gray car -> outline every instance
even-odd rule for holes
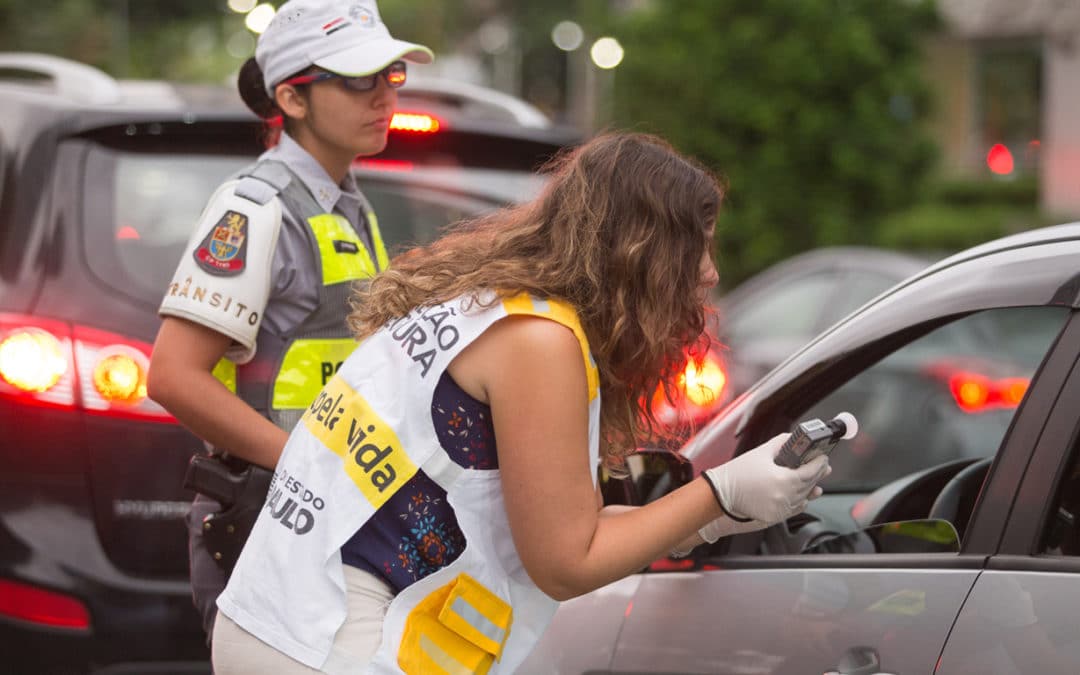
[[[683,451],[690,464],[680,465],[657,453],[643,453],[632,463],[629,481],[603,483],[606,501],[641,504],[809,418],[829,418],[845,409],[860,420],[860,434],[833,450],[834,473],[824,483],[827,492],[802,515],[760,532],[731,537],[698,549],[690,560],[659,560],[645,571],[564,604],[522,673],[802,673],[991,674],[1080,672],[1080,522],[1080,230],[1080,222],[1016,235],[959,253],[900,283],[820,335],[722,411]],[[943,418],[963,420],[964,424],[941,424]],[[968,441],[954,446],[950,433]]]

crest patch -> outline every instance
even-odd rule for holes
[[[358,4],[351,6],[349,12],[350,17],[355,21],[363,28],[374,28],[376,24],[374,16],[370,10]]]
[[[236,211],[228,210],[195,250],[194,256],[199,266],[208,273],[219,276],[235,276],[244,270],[246,259],[246,240],[248,217]]]

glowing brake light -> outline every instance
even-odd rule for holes
[[[56,628],[80,630],[88,630],[90,626],[90,615],[85,605],[79,600],[69,596],[16,582],[0,579],[0,616]]]
[[[58,383],[68,370],[69,365],[65,355],[69,348],[47,331],[36,328],[25,328],[9,332],[0,342],[0,377],[20,391],[37,393],[46,391]]]
[[[694,404],[702,407],[711,405],[718,400],[726,384],[726,376],[718,361],[711,357],[706,357],[700,367],[692,360],[688,362],[679,381],[680,387],[687,398]]]
[[[952,373],[948,380],[949,390],[958,406],[966,413],[977,413],[994,408],[1015,408],[1020,404],[1030,384],[1030,380],[1023,378],[1010,378],[999,380],[993,380],[980,374],[963,371]]]
[[[0,396],[11,398],[22,404],[58,407],[111,416],[170,423],[176,423],[175,419],[155,402],[147,398],[146,383],[149,364],[150,345],[108,332],[46,319],[0,314]]]
[[[399,111],[394,113],[388,128],[392,131],[419,133],[436,133],[442,128],[443,124],[439,119],[429,114],[410,112],[403,112]]]

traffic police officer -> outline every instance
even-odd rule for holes
[[[283,5],[259,39],[255,55],[240,72],[239,87],[245,102],[263,118],[282,117],[279,143],[216,190],[205,207],[159,310],[163,320],[154,347],[149,379],[150,395],[211,448],[211,455],[194,457],[185,484],[199,492],[188,516],[193,596],[209,636],[216,612],[215,603],[265,498],[270,476],[292,427],[356,344],[346,324],[351,286],[383,269],[388,261],[374,213],[348,172],[354,158],[382,151],[408,62],[429,63],[434,57],[427,47],[394,39],[381,20],[374,0],[292,0]]]

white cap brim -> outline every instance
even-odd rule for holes
[[[393,62],[400,60],[423,65],[432,63],[434,58],[432,51],[424,46],[387,37],[364,42],[353,48],[337,52],[329,56],[313,60],[314,65],[337,74],[349,76],[360,76],[367,75],[380,71]]]

